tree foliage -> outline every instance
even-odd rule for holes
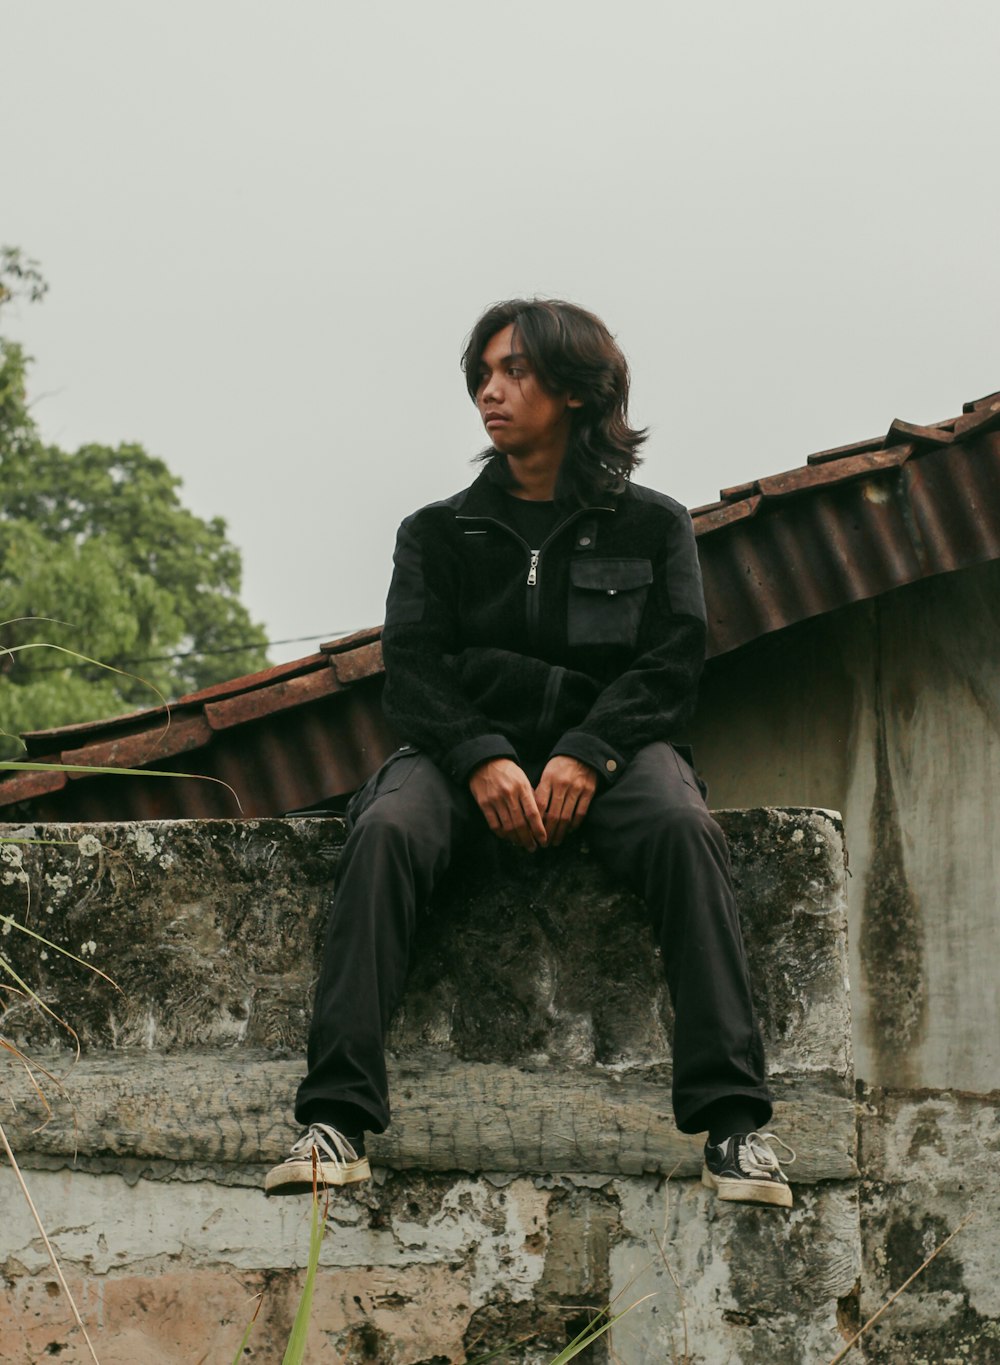
[[[240,602],[241,560],[221,518],[203,520],[184,507],[179,496],[180,481],[163,462],[134,443],[111,447],[89,444],[72,453],[42,442],[28,403],[26,385],[28,361],[18,343],[0,337],[0,622],[0,647],[49,641],[132,673],[154,684],[168,699],[265,666],[265,634]],[[15,733],[112,715],[157,702],[156,696],[143,681],[90,667],[48,649],[29,648],[0,654],[0,730]],[[0,309],[14,297],[41,298],[46,288],[36,266],[15,249],[0,248]],[[59,625],[31,618],[58,618]],[[15,752],[6,740],[4,757]]]

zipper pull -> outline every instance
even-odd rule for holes
[[[540,550],[532,550],[528,576],[526,581],[528,586],[535,586],[537,581],[537,573],[540,554]]]

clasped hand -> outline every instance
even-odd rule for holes
[[[558,846],[569,831],[578,827],[584,819],[597,787],[597,776],[593,769],[570,756],[556,755],[546,764],[537,786],[533,789],[523,769],[510,758],[493,758],[476,768],[469,779],[470,789],[490,828],[498,837],[532,852],[539,846]]]

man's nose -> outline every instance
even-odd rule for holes
[[[481,398],[484,403],[496,403],[502,401],[503,394],[502,387],[498,376],[494,374],[486,380],[481,391]]]

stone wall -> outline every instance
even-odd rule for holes
[[[723,811],[778,1105],[774,1126],[798,1152],[792,1213],[720,1204],[699,1184],[700,1141],[675,1132],[669,1108],[671,1011],[641,905],[609,882],[580,845],[530,858],[494,843],[453,875],[421,927],[410,986],[392,1033],[393,1128],[371,1144],[376,1179],[333,1200],[313,1313],[311,1360],[456,1365],[512,1342],[505,1360],[542,1365],[605,1303],[621,1308],[650,1293],[585,1359],[643,1365],[670,1361],[798,1363],[831,1360],[858,1321],[862,1257],[847,975],[845,872],[840,821],[824,811]],[[342,835],[336,820],[5,828],[3,838],[56,841],[0,844],[1,910],[111,975],[115,986],[5,925],[0,950],[53,1013],[9,994],[0,1032],[35,1058],[34,1073],[53,1109],[48,1120],[30,1077],[10,1058],[5,1065],[3,1121],[104,1362],[230,1362],[262,1291],[247,1359],[279,1360],[300,1288],[308,1243],[309,1200],[263,1200],[260,1178],[294,1134],[288,1107],[299,1077],[317,944]],[[10,1169],[1,1165],[0,1273],[9,1310],[0,1322],[0,1360],[87,1359]],[[73,1027],[83,1049],[76,1065],[58,1017]],[[881,1292],[879,1256],[869,1254],[872,1293]],[[988,1320],[992,1303],[982,1290],[973,1310]]]

